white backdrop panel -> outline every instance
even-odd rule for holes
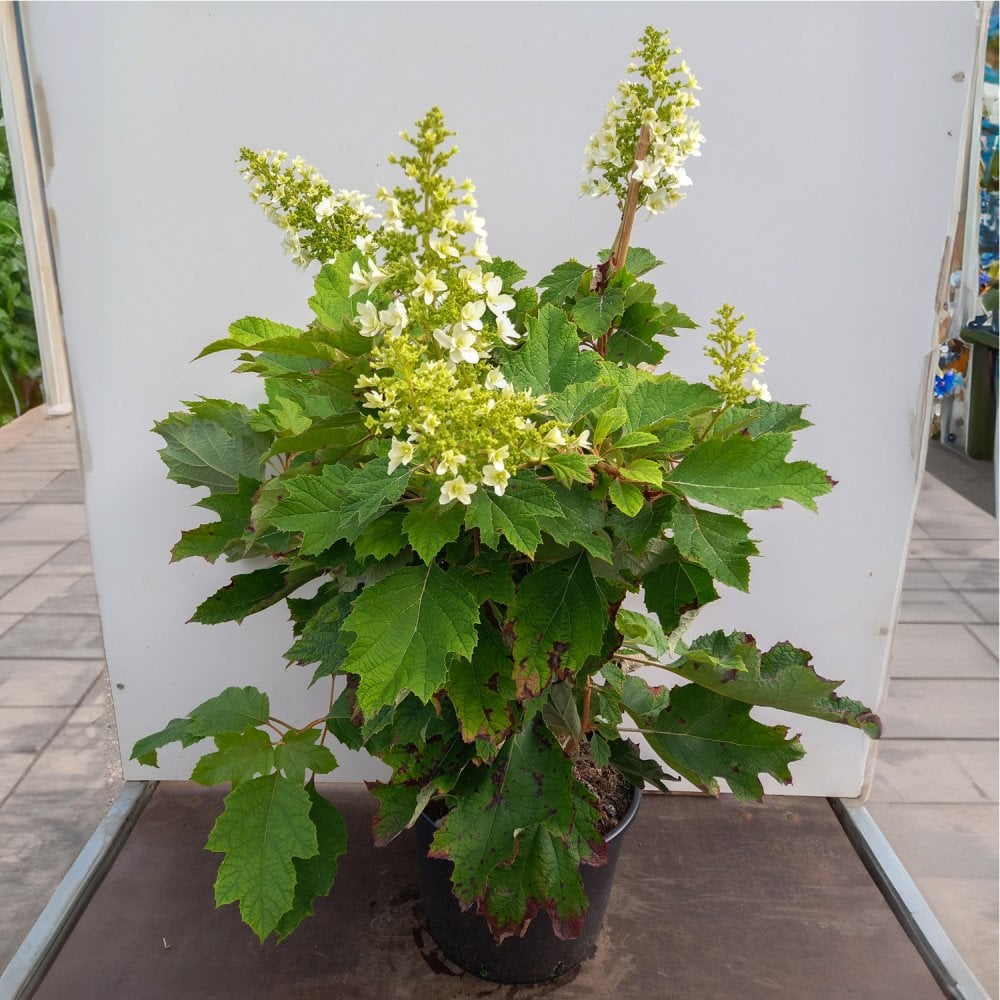
[[[250,204],[233,163],[242,144],[300,152],[338,185],[365,190],[396,182],[384,154],[402,147],[397,135],[433,103],[442,107],[463,148],[454,170],[475,179],[493,253],[519,260],[535,280],[567,256],[587,257],[610,242],[617,220],[612,204],[576,198],[582,152],[646,22],[670,28],[703,86],[704,156],[689,165],[695,185],[679,208],[637,228],[635,239],[667,261],[657,279],[662,293],[703,324],[724,300],[745,311],[771,361],[766,378],[778,399],[810,402],[816,428],[805,433],[798,452],[829,469],[840,484],[816,517],[797,508],[752,516],[765,558],[755,561],[752,597],[731,593],[704,613],[698,627],[742,627],[767,644],[785,637],[814,651],[820,672],[846,680],[849,694],[876,703],[881,696],[918,471],[914,431],[925,393],[937,272],[950,221],[966,85],[975,36],[975,3],[831,4],[623,3],[443,4],[26,4],[27,50],[50,153],[47,183],[85,466],[88,513],[108,658],[123,748],[237,679],[269,690],[277,716],[304,721],[322,712],[324,693],[303,694],[302,669],[282,667],[290,633],[284,610],[274,608],[239,625],[183,625],[198,602],[228,579],[229,566],[167,562],[179,531],[199,523],[194,492],[165,480],[151,423],[197,394],[255,400],[255,379],[230,375],[227,358],[188,362],[237,317],[260,314],[294,324],[307,322],[310,278],[283,261],[276,232]],[[867,747],[863,736],[840,727],[790,720],[804,735],[809,757],[793,767],[796,793],[852,796],[861,790]],[[688,377],[705,377],[701,334],[673,343],[669,366]],[[186,778],[195,752],[165,753],[159,772],[127,764],[126,777]],[[342,753],[342,779],[375,775],[372,762]]]

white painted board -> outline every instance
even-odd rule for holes
[[[463,149],[454,170],[475,180],[493,252],[522,262],[535,280],[568,256],[586,257],[611,242],[617,219],[611,203],[577,199],[583,150],[646,22],[669,27],[701,83],[704,156],[688,164],[695,184],[679,208],[637,228],[635,239],[667,262],[657,274],[661,293],[704,324],[724,300],[746,312],[770,361],[766,377],[777,399],[810,402],[815,428],[803,434],[797,454],[827,467],[841,483],[815,516],[796,508],[751,516],[765,557],[755,562],[752,597],[731,593],[704,612],[700,627],[744,627],[765,644],[785,638],[814,651],[819,672],[846,680],[845,692],[874,704],[881,698],[917,479],[938,267],[952,216],[961,127],[976,30],[976,4],[956,3],[777,4],[541,3],[523,4],[57,3],[25,4],[26,44],[41,121],[62,302],[84,452],[89,526],[122,747],[236,680],[268,689],[279,717],[305,721],[323,712],[324,693],[304,694],[303,670],[282,665],[290,634],[283,609],[272,609],[239,625],[184,625],[196,604],[228,579],[229,566],[167,561],[178,532],[199,523],[194,491],[166,481],[151,426],[180,401],[202,395],[255,400],[255,379],[230,375],[226,357],[188,363],[236,317],[262,314],[294,325],[307,321],[310,278],[283,261],[276,232],[250,203],[233,162],[241,145],[299,152],[339,185],[368,191],[395,180],[384,155],[401,147],[397,134],[433,103],[443,107]],[[810,754],[792,769],[798,794],[853,796],[861,789],[868,746],[858,733],[824,723],[792,720]],[[669,364],[686,377],[705,378],[700,333],[674,344]],[[167,751],[159,772],[127,764],[126,777],[185,778],[195,756]],[[373,765],[343,753],[340,778],[372,777]]]

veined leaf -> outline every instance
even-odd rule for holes
[[[425,703],[445,683],[448,660],[453,656],[471,658],[476,642],[476,625],[479,617],[478,602],[456,578],[432,564],[426,567],[409,567],[401,569],[366,588],[358,597],[344,627],[356,635],[343,670],[361,677],[356,700],[367,717],[383,706],[396,704],[401,692],[410,691]]]
[[[599,360],[593,352],[581,352],[579,338],[573,325],[562,311],[553,305],[547,304],[541,307],[536,318],[529,320],[529,333],[520,347],[496,352],[501,368],[514,386],[519,390],[529,389],[537,395],[563,391],[571,384],[590,381],[596,378],[599,371]]]
[[[233,621],[237,622],[278,602],[308,582],[321,574],[322,570],[308,565],[295,570],[282,565],[275,565],[233,577],[229,584],[225,585],[199,605],[189,621],[207,625]]]
[[[455,807],[447,814],[432,841],[430,855],[454,861],[452,883],[455,895],[461,904],[469,906],[483,896],[490,875],[497,866],[514,858],[518,841],[538,823],[565,828],[571,823],[573,806],[571,765],[558,744],[545,727],[536,722],[507,740],[493,765],[476,768],[468,777],[469,784]]]
[[[196,360],[219,351],[231,349],[254,349],[255,345],[263,341],[280,337],[293,338],[303,334],[300,329],[259,317],[246,317],[229,325],[228,337],[211,343],[201,351]]]
[[[785,784],[793,782],[787,765],[805,756],[798,738],[787,738],[788,728],[781,726],[767,727],[750,718],[750,706],[727,698],[693,683],[670,689],[670,705],[657,714],[643,715],[640,707],[633,716],[654,751],[674,770],[709,793],[718,795],[717,778],[725,778],[735,796],[740,799],[761,799],[764,791],[757,775],[765,772]],[[626,703],[626,709],[632,714],[632,708]]]
[[[644,614],[622,608],[617,612],[616,621],[616,626],[625,638],[626,643],[642,646],[649,647],[656,657],[661,657],[667,652],[669,645],[662,629],[658,623]]]
[[[582,418],[602,409],[602,405],[614,391],[613,386],[599,380],[571,384],[562,390],[549,396],[544,408],[557,419],[563,421],[572,426]]]
[[[841,682],[823,678],[816,673],[811,662],[811,654],[788,643],[780,643],[762,655],[752,638],[737,632],[727,635],[717,631],[699,639],[674,663],[664,664],[666,668],[690,681],[730,698],[753,705],[768,706],[847,725],[864,731],[874,739],[881,734],[881,721],[868,707],[858,702],[838,696],[835,692]],[[735,657],[742,661],[743,669],[737,672],[726,661]],[[709,651],[715,660],[707,662],[698,656],[703,651]]]
[[[511,730],[511,704],[515,696],[515,687],[512,672],[514,663],[497,630],[485,625],[480,625],[476,647],[470,661],[454,661],[449,669],[445,689],[450,697],[461,725],[462,738],[467,744],[479,739],[499,744]]]
[[[403,521],[403,527],[411,546],[425,564],[430,564],[445,545],[453,541],[459,536],[465,515],[465,509],[459,504],[453,503],[442,506],[439,501],[440,489],[432,488],[425,502],[410,505]],[[485,485],[480,492],[485,492]]]
[[[522,581],[509,617],[514,621],[516,638],[514,646],[515,674],[519,696],[536,695],[546,687],[553,675],[561,676],[581,668],[587,658],[600,652],[608,619],[608,608],[595,581],[586,554],[579,554],[531,572]]]
[[[293,858],[296,876],[294,897],[292,907],[282,917],[275,929],[279,941],[288,936],[304,918],[313,915],[313,902],[317,897],[328,895],[337,872],[339,856],[345,853],[347,848],[347,833],[344,821],[339,812],[322,796],[316,791],[314,784],[310,782],[305,789],[310,801],[309,817],[316,830],[318,849],[317,855],[306,859]]]
[[[683,616],[718,598],[712,575],[699,566],[682,559],[678,559],[665,562],[644,576],[643,583],[645,605],[657,616],[664,631],[668,635],[677,628]]]
[[[574,689],[568,682],[562,681],[551,685],[547,688],[545,703],[542,709],[542,717],[550,731],[558,737],[568,736],[575,740],[579,740],[581,736],[581,720],[577,707]]]
[[[189,746],[203,738],[226,733],[245,733],[250,729],[265,725],[269,718],[269,700],[266,694],[251,686],[241,688],[229,687],[218,695],[204,702],[191,712],[182,740],[182,745]]]
[[[596,456],[568,453],[549,456],[545,463],[563,487],[569,488],[574,483],[591,484],[595,478],[591,467],[599,460]]]
[[[540,280],[538,284],[539,288],[543,290],[539,299],[539,304],[543,306],[549,302],[560,306],[567,298],[574,298],[585,273],[589,273],[590,268],[574,260],[570,260],[555,267],[551,273]]]
[[[355,594],[338,592],[334,584],[331,594],[327,594],[318,602],[312,601],[301,626],[297,628],[298,636],[295,642],[284,655],[288,661],[302,664],[317,663],[311,683],[337,672],[347,657],[349,642],[343,631],[344,622],[351,609]],[[288,602],[295,618],[294,605],[306,604],[293,599]]]
[[[194,529],[183,531],[180,540],[174,545],[171,555],[171,562],[194,556],[200,556],[213,563],[220,555],[237,548],[249,526],[254,498],[261,484],[257,480],[239,477],[236,493],[214,493],[198,501],[196,505],[213,511],[219,515],[220,521],[203,524]]]
[[[237,493],[241,477],[259,481],[262,477],[263,456],[270,444],[270,436],[252,431],[244,425],[227,427],[215,420],[176,411],[154,425],[154,431],[165,440],[166,446],[158,452],[168,468],[168,478],[191,487],[206,486],[214,492]]]
[[[635,277],[639,277],[663,263],[648,249],[633,246],[628,248],[623,270]],[[598,254],[598,258],[602,263],[608,260],[611,253],[610,249],[604,249]]]
[[[717,581],[747,592],[749,587],[749,557],[758,554],[758,549],[749,535],[749,527],[741,518],[695,508],[682,502],[674,506],[671,522],[676,547],[685,558],[704,567]]]
[[[578,544],[596,558],[611,563],[613,558],[611,539],[604,529],[605,523],[603,506],[594,503],[586,490],[559,488],[553,489],[553,494],[563,515],[560,519],[548,517],[539,517],[539,527],[561,545]]]
[[[573,322],[584,332],[595,338],[599,338],[609,332],[615,321],[621,314],[624,308],[624,292],[619,288],[609,287],[603,295],[588,295],[575,303],[572,312]]]
[[[319,853],[316,829],[310,816],[311,802],[305,789],[277,773],[241,783],[224,799],[225,811],[218,817],[205,848],[226,855],[220,866],[215,888],[216,906],[239,901],[241,916],[262,942],[277,928],[283,916],[293,907],[297,874],[293,860],[311,858]]]
[[[390,509],[375,520],[367,524],[360,533],[355,542],[355,551],[360,559],[372,558],[379,561],[398,554],[406,546],[407,541],[403,534],[403,523],[406,511]]]
[[[784,499],[793,500],[809,510],[816,510],[815,498],[831,491],[831,484],[825,472],[808,461],[785,462],[792,445],[792,434],[768,434],[755,439],[743,435],[721,440],[711,438],[695,446],[667,477],[667,482],[692,500],[736,513],[751,509],[764,509],[780,506]]]
[[[609,497],[614,505],[624,514],[629,517],[633,517],[640,512],[645,502],[645,497],[641,490],[632,484],[618,479],[613,479],[609,486]]]
[[[315,775],[328,773],[336,768],[337,763],[332,753],[324,746],[316,744],[321,732],[315,727],[301,731],[291,730],[286,732],[275,748],[275,765],[289,780],[301,784],[305,781],[305,772],[310,769]]]
[[[254,728],[242,733],[223,733],[215,737],[216,752],[203,755],[193,769],[190,779],[207,787],[230,782],[234,787],[243,781],[249,780],[259,775],[266,775],[274,771],[274,750],[267,732]]]
[[[549,489],[532,475],[520,474],[511,479],[504,494],[499,496],[484,487],[475,494],[465,516],[466,527],[479,529],[482,542],[492,548],[497,548],[501,534],[520,552],[532,557],[541,540],[539,517],[558,518],[563,516],[562,510]]]
[[[309,300],[309,305],[321,323],[336,329],[346,320],[354,316],[354,296],[349,295],[350,273],[354,263],[362,260],[363,256],[360,251],[350,250],[337,253],[334,261],[323,266],[315,279],[316,294]]]
[[[691,384],[671,374],[654,375],[630,369],[617,369],[612,373],[619,389],[619,405],[623,406],[628,413],[627,430],[657,429],[672,422],[686,420],[694,414],[711,409],[721,404],[721,399],[711,387],[701,384]]]

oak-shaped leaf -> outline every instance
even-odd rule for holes
[[[479,739],[499,744],[509,733],[512,721],[511,704],[515,695],[511,654],[495,629],[486,625],[480,625],[475,649],[470,659],[454,661],[449,669],[445,689],[452,702],[460,724],[463,739],[469,743]]]
[[[229,622],[240,622],[248,616],[273,605],[319,575],[323,571],[306,563],[297,569],[282,565],[274,565],[243,574],[239,574],[200,604],[189,621],[207,625]]]
[[[836,688],[843,682],[820,677],[812,665],[811,654],[786,642],[779,643],[766,652],[759,651],[752,637],[742,633],[725,633],[718,631],[699,638],[675,662],[664,664],[666,668],[690,681],[730,698],[753,705],[768,706],[861,729],[874,739],[881,734],[881,722],[871,709],[859,702],[836,695]],[[741,660],[742,669],[734,669],[733,659]]]
[[[321,733],[318,728],[313,727],[303,731],[291,730],[285,733],[280,741],[275,747],[275,767],[284,773],[289,780],[302,784],[305,780],[305,772],[309,770],[316,774],[324,774],[333,771],[338,765],[330,749],[316,743]]]
[[[193,529],[183,531],[180,539],[174,546],[171,553],[171,562],[198,555],[213,564],[219,556],[229,552],[237,552],[242,548],[241,541],[248,530],[255,496],[261,485],[259,481],[242,476],[238,479],[237,490],[231,493],[213,493],[194,504],[219,514],[219,520],[203,524]]]
[[[168,469],[168,478],[191,487],[205,486],[214,492],[237,493],[241,477],[259,481],[262,477],[264,456],[271,442],[270,435],[251,430],[243,420],[242,411],[234,404],[227,404],[232,409],[212,419],[189,412],[171,412],[167,418],[154,424],[154,430],[167,444],[158,452]]]
[[[692,500],[738,514],[751,509],[765,509],[781,506],[783,500],[793,500],[809,510],[816,510],[815,498],[831,491],[831,484],[825,472],[808,461],[787,462],[786,457],[792,446],[792,434],[780,433],[753,438],[741,435],[724,439],[710,438],[696,445],[667,476],[666,484]]]
[[[608,606],[595,581],[586,553],[579,553],[531,572],[521,582],[508,618],[513,621],[516,638],[514,645],[515,676],[519,697],[536,695],[546,687],[553,676],[561,677],[582,667],[587,658],[600,652],[608,618]]]
[[[445,683],[449,658],[455,657],[471,658],[477,637],[475,626],[479,618],[479,603],[458,579],[432,563],[428,566],[405,567],[364,588],[343,627],[356,635],[343,668],[345,672],[358,674],[360,681],[356,697],[361,710],[368,717],[384,705],[394,705],[409,690],[425,703]]]
[[[560,305],[567,300],[575,297],[581,285],[584,274],[589,273],[591,269],[575,260],[570,260],[555,267],[552,272],[541,279],[538,284],[542,291],[538,303],[543,306],[548,303]]]
[[[749,535],[749,527],[740,517],[699,509],[680,501],[674,507],[670,523],[674,533],[673,540],[678,550],[686,559],[703,567],[719,582],[747,592],[749,586],[749,557],[758,554],[758,549]]]
[[[466,907],[482,898],[491,874],[497,866],[511,861],[517,850],[517,840],[537,824],[545,823],[556,829],[568,829],[571,824],[574,808],[572,767],[553,735],[537,720],[506,741],[494,763],[478,767],[463,777],[463,794],[443,820],[432,841],[430,856],[450,859],[454,864],[452,886],[459,903]]]
[[[717,795],[719,791],[717,778],[724,778],[738,799],[761,799],[764,793],[758,776],[766,772],[785,785],[792,782],[789,764],[804,757],[804,751],[797,737],[789,737],[785,726],[765,726],[750,717],[750,705],[723,696],[696,684],[686,684],[669,690],[669,705],[660,711],[646,714],[650,699],[638,695],[632,686],[625,686],[625,706],[657,755],[671,768],[710,794]]]
[[[262,942],[277,929],[285,914],[294,906],[297,875],[294,860],[311,858],[319,853],[316,827],[310,815],[312,803],[304,787],[276,773],[240,783],[224,799],[224,811],[217,819],[206,845],[207,850],[225,854],[215,884],[216,906],[238,902],[242,917]]]
[[[329,893],[337,873],[339,857],[345,853],[347,848],[347,826],[338,810],[316,791],[314,783],[310,782],[305,788],[310,801],[309,818],[315,827],[318,847],[318,853],[308,858],[293,857],[295,872],[295,890],[291,908],[281,918],[274,929],[280,941],[285,939],[307,917],[313,915],[313,903],[315,899]]]
[[[541,541],[540,518],[559,519],[563,517],[563,512],[553,493],[545,484],[538,482],[535,476],[521,473],[511,479],[502,496],[484,487],[476,492],[465,514],[465,526],[478,529],[482,543],[492,548],[498,547],[501,536],[519,551],[532,557]]]
[[[271,773],[274,769],[274,749],[267,733],[260,729],[253,728],[241,733],[221,733],[215,737],[216,751],[202,756],[192,771],[191,780],[207,786],[211,786],[230,782],[235,788],[240,782]]]

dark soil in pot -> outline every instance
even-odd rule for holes
[[[625,833],[639,808],[642,793],[626,782],[623,794],[614,788],[615,781],[604,776],[607,769],[594,768],[595,774],[577,774],[599,797],[607,817],[605,840],[608,850],[608,862],[598,867],[581,865],[581,876],[589,904],[581,935],[573,940],[561,940],[555,936],[548,915],[542,911],[531,921],[523,937],[509,937],[497,946],[484,918],[471,909],[463,912],[452,893],[450,879],[453,866],[450,861],[427,858],[427,852],[436,828],[435,820],[425,812],[415,824],[418,873],[422,906],[430,932],[442,953],[465,970],[489,981],[508,984],[543,982],[563,976],[592,954],[602,926]]]

